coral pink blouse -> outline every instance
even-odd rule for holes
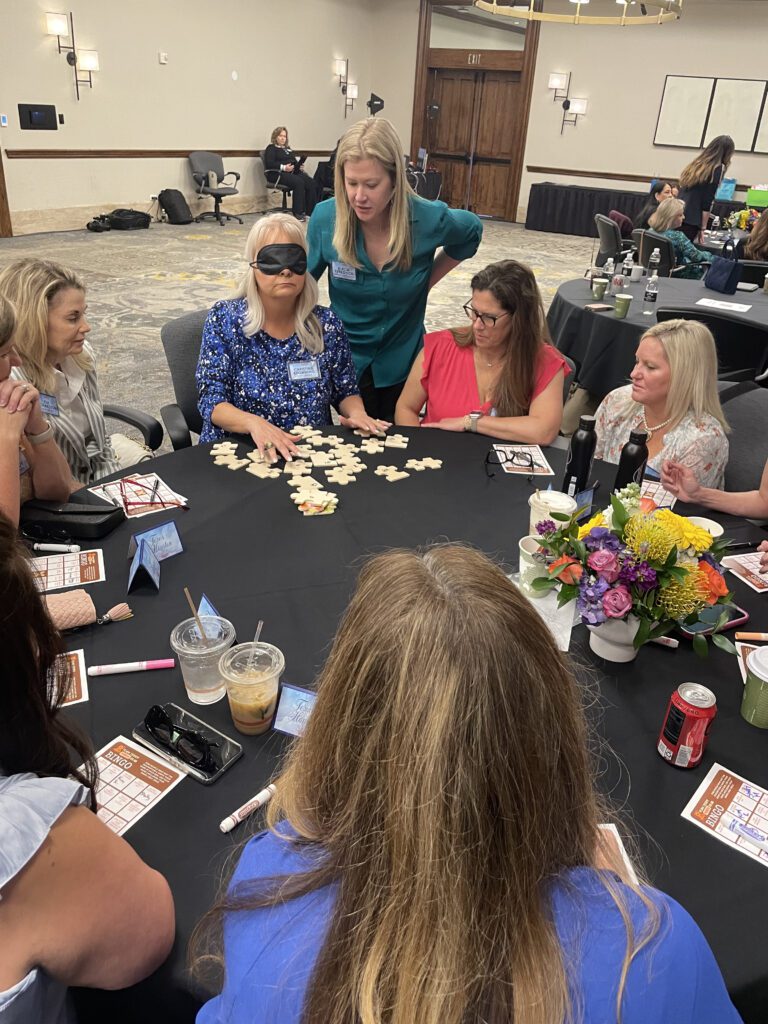
[[[456,343],[449,329],[424,335],[424,358],[421,384],[427,395],[426,413],[422,422],[427,423],[435,422],[445,418],[464,416],[473,411],[479,411],[486,415],[491,414],[492,402],[481,403],[478,391],[472,346],[461,347]],[[539,355],[536,375],[531,403],[547,386],[562,368],[567,376],[571,369],[558,351],[549,344],[544,344]]]

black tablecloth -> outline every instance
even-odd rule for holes
[[[629,315],[625,320],[617,319],[613,311],[595,313],[583,308],[594,301],[587,279],[578,279],[561,284],[552,302],[547,318],[554,345],[577,364],[576,378],[581,387],[600,399],[615,388],[627,383],[635,361],[635,353],[642,333],[656,321],[655,314],[648,316],[642,310],[645,280],[630,285],[624,290],[634,296]],[[697,301],[702,298],[743,304],[751,307],[747,313],[730,312],[728,317],[747,323],[768,324],[768,296],[762,290],[724,295],[706,288],[701,281],[664,278],[659,281],[657,308],[695,309]],[[603,302],[612,304],[614,300],[607,295]]]
[[[369,467],[356,484],[341,488],[338,511],[331,517],[303,518],[292,505],[285,480],[264,480],[213,465],[206,447],[196,447],[156,459],[152,466],[168,484],[189,498],[190,509],[125,523],[102,543],[108,580],[88,588],[100,612],[125,597],[129,534],[170,517],[177,522],[186,552],[162,563],[162,592],[140,590],[129,597],[136,617],[124,623],[88,628],[67,638],[69,649],[84,647],[87,665],[168,656],[170,628],[189,614],[181,588],[187,584],[197,599],[203,590],[244,639],[251,636],[257,619],[264,618],[264,638],[280,647],[286,656],[285,678],[303,686],[313,682],[354,585],[362,555],[386,548],[446,539],[467,541],[516,568],[517,540],[528,532],[530,484],[522,477],[486,476],[483,461],[490,442],[481,436],[412,430],[408,452],[387,449],[382,456],[363,456]],[[616,754],[604,751],[600,783],[617,803],[630,803],[652,881],[678,899],[695,917],[713,947],[730,990],[746,1021],[765,1021],[768,1011],[768,963],[760,940],[768,914],[768,875],[765,869],[683,821],[679,814],[715,759],[759,784],[768,785],[767,734],[745,724],[739,715],[741,684],[735,661],[716,649],[702,662],[684,642],[677,651],[645,647],[632,665],[606,666],[588,652],[584,627],[576,628],[571,646],[577,660],[592,665],[589,686],[597,680],[601,699],[589,712]],[[211,788],[186,779],[125,835],[144,859],[168,878],[176,901],[178,940],[169,962],[144,983],[121,993],[76,992],[81,1021],[191,1023],[199,1000],[184,971],[184,949],[194,924],[213,899],[224,859],[247,835],[244,824],[228,837],[219,833],[218,822],[265,785],[286,745],[282,736],[241,737],[233,729],[226,701],[202,708],[187,703],[179,670],[90,679],[90,702],[66,710],[89,731],[97,748],[132,729],[152,703],[173,700],[244,743],[245,755]],[[677,771],[657,756],[655,744],[668,697],[681,680],[698,680],[716,691],[719,709],[703,765],[695,771]],[[372,473],[376,463],[397,464],[428,454],[444,459],[443,470],[415,473],[392,485]],[[766,628],[764,605],[737,580],[737,602],[754,611],[753,628]],[[615,473],[614,467],[597,466],[606,499]],[[558,486],[566,453],[548,450]]]

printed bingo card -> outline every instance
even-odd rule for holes
[[[722,563],[728,570],[736,575],[749,587],[759,593],[768,592],[768,573],[762,575],[760,571],[761,552],[752,552],[747,554],[737,555],[728,555],[722,559]]]
[[[63,663],[69,676],[67,693],[61,705],[65,706],[88,701],[89,696],[83,648],[59,655],[56,660],[57,664]]]
[[[96,791],[98,806],[98,817],[116,834],[121,835],[153,807],[185,777],[181,772],[125,737],[119,736],[96,753],[99,772],[99,781]]]
[[[715,763],[683,811],[681,815],[716,838],[768,867],[768,787],[759,786]]]
[[[84,551],[60,554],[53,554],[32,559],[31,566],[37,589],[44,593],[70,587],[77,587],[106,580],[105,574],[102,548]]]

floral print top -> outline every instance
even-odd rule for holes
[[[666,433],[662,450],[657,456],[649,459],[648,466],[660,474],[663,460],[673,460],[690,468],[703,486],[721,489],[729,452],[729,445],[722,425],[712,415],[704,414],[698,419],[689,413],[672,429]],[[603,400],[596,413],[596,425],[597,441],[595,457],[618,465],[622,447],[628,441],[631,430],[644,430],[642,405],[631,398],[631,384],[611,391]]]

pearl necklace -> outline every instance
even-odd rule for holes
[[[655,433],[669,425],[672,421],[671,417],[665,421],[662,422],[653,427],[650,427],[647,422],[645,410],[643,408],[642,417],[644,427],[650,438]]]

